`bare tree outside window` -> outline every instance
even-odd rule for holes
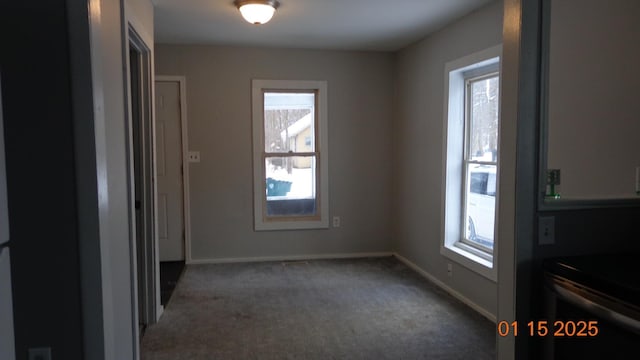
[[[465,225],[463,241],[489,253],[492,251],[494,242],[497,167],[499,110],[499,77],[494,72],[480,76],[467,79],[466,104],[466,138],[468,142],[466,145],[465,166],[466,171],[464,193],[465,212],[463,217]]]
[[[470,107],[471,124],[470,138],[470,159],[487,159],[491,161],[497,161],[498,138],[498,113],[499,109],[498,102],[498,76],[480,81],[469,82],[471,100]]]

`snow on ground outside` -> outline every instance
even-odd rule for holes
[[[313,198],[315,195],[314,188],[313,168],[293,168],[291,174],[287,173],[286,169],[279,167],[277,168],[268,168],[266,176],[268,178],[270,177],[276,180],[292,182],[291,191],[287,193],[286,198]]]

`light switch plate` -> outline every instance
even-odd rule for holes
[[[555,243],[555,218],[552,216],[540,216],[538,223],[538,245],[550,245]]]

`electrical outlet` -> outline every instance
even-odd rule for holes
[[[449,263],[447,265],[447,273],[448,277],[452,277],[452,265],[453,264]]]
[[[32,348],[28,349],[28,360],[51,360],[51,350],[50,346],[45,348]]]
[[[545,216],[539,217],[538,226],[538,245],[550,245],[555,243],[555,218],[552,216]]]
[[[341,218],[338,216],[334,216],[333,219],[333,227],[340,227],[341,223]]]
[[[188,161],[192,163],[199,163],[200,161],[200,152],[198,151],[189,151],[188,154]]]

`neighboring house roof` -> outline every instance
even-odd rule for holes
[[[285,130],[280,133],[281,137],[283,141],[286,141],[288,135],[289,138],[296,136],[311,126],[313,113],[309,113],[291,125]]]

